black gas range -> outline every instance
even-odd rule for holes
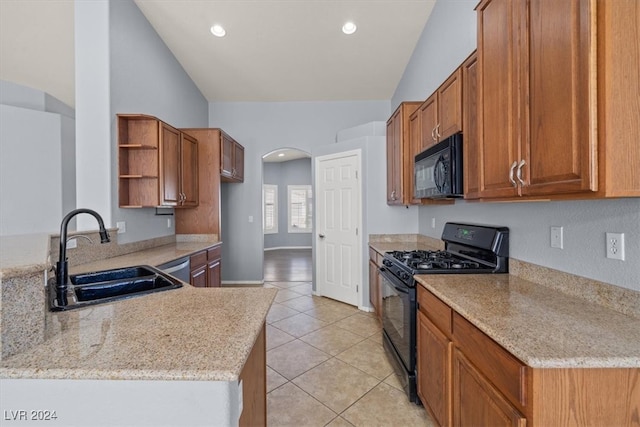
[[[508,227],[492,227],[452,223],[446,223],[443,231],[442,239],[445,243],[445,250],[436,250],[390,251],[384,255],[383,264],[389,271],[409,286],[415,286],[414,275],[423,274],[469,274],[502,273],[508,272]]]
[[[508,273],[509,239],[509,230],[505,227],[500,227],[455,223],[446,223],[442,233],[445,249],[436,251],[419,250],[409,251],[392,251],[385,253],[380,271],[381,291],[383,296],[382,315],[384,346],[411,401],[420,404],[417,396],[415,376],[416,344],[416,282],[413,276],[423,274],[479,274]]]

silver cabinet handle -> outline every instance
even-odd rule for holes
[[[435,134],[436,130],[436,128],[434,127],[431,134],[432,138],[433,141],[437,141],[437,138]]]
[[[395,197],[396,192],[394,189],[391,193],[390,198],[393,202],[394,201],[396,200],[396,195]]]
[[[319,235],[318,235],[320,239],[324,239],[325,237],[325,235],[320,233]]]
[[[514,161],[510,168],[509,176],[509,180],[511,183],[513,187],[517,187],[517,184],[515,180],[514,179],[514,173],[516,166],[517,168],[518,162],[516,161]]]
[[[439,122],[436,126],[435,131],[436,135],[436,139],[439,139],[441,136],[439,132],[440,123],[439,125]]]
[[[522,170],[523,166],[527,163],[526,162],[523,158],[518,165],[516,173],[516,177],[518,180],[521,186],[525,187],[525,183],[522,178]]]

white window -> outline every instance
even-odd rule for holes
[[[312,193],[310,185],[288,185],[288,233],[312,233]]]
[[[263,184],[263,234],[274,234],[278,233],[278,198],[277,185]]]

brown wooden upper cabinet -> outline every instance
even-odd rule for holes
[[[198,141],[154,117],[140,114],[118,114],[119,193],[119,206],[129,208],[168,206],[179,208],[189,208],[198,206]]]
[[[398,107],[387,122],[387,205],[406,205],[410,204],[413,197],[413,187],[409,184],[412,179],[414,164],[414,159],[411,154],[409,130],[409,122],[411,114],[418,108],[421,102],[403,102]]]
[[[552,196],[576,194],[580,197],[640,196],[640,178],[637,172],[640,161],[640,150],[636,137],[640,128],[640,107],[637,101],[638,79],[628,79],[619,74],[614,77],[615,70],[626,69],[628,74],[637,76],[640,52],[629,47],[625,41],[639,30],[639,4],[635,2],[597,2],[593,0],[552,2],[537,0],[483,0],[478,6],[478,60],[477,64],[478,128],[478,192],[468,187],[471,197],[496,198],[520,196]]]
[[[195,234],[220,236],[220,188],[221,176],[220,171],[221,129],[207,128],[190,128],[188,129],[180,129],[183,133],[198,140],[199,182],[199,206],[193,209],[183,209],[175,213],[175,228],[176,234]]]
[[[465,61],[461,67],[462,73],[463,101],[462,100],[463,114],[463,168],[464,190],[464,197],[468,199],[473,199],[479,197],[478,145],[477,132],[478,127],[477,116],[477,53],[475,50]]]
[[[419,108],[422,131],[420,152],[428,148],[446,138],[462,130],[462,72],[459,67],[447,79]]]
[[[223,182],[244,182],[244,147],[227,134],[221,131],[221,176]]]

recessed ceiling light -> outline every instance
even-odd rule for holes
[[[352,34],[356,31],[357,27],[354,22],[349,21],[344,24],[342,28],[343,33],[347,34],[348,35]]]
[[[218,24],[211,26],[210,30],[213,35],[219,37],[224,37],[226,34],[226,32],[224,28],[220,25],[216,25]]]
[[[280,153],[279,152],[278,157],[283,157],[286,155],[284,153]]]

